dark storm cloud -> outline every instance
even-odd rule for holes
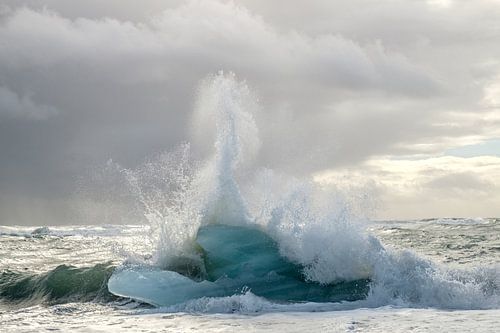
[[[473,7],[458,2],[448,9],[422,1],[391,2],[349,1],[341,2],[319,1],[293,6],[285,2],[246,1],[239,5],[229,2],[205,1],[143,1],[85,1],[3,1],[0,18],[0,172],[2,202],[0,218],[27,224],[27,216],[7,208],[14,202],[21,208],[25,202],[42,207],[61,207],[65,197],[74,191],[76,179],[89,167],[101,164],[111,158],[131,168],[153,152],[168,149],[190,138],[190,120],[199,80],[219,70],[233,71],[255,89],[263,110],[256,115],[263,145],[258,160],[260,164],[300,173],[356,163],[377,154],[412,153],[419,150],[411,144],[431,142],[471,135],[486,135],[487,125],[472,128],[468,116],[478,114],[476,123],[493,111],[479,107],[486,86],[495,80],[499,67],[495,60],[499,54],[498,31],[498,5],[484,0]],[[435,126],[443,123],[456,122],[458,126]],[[211,147],[207,146],[197,149],[202,152]],[[203,133],[210,129],[198,128]]]

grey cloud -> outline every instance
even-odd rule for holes
[[[0,116],[25,118],[30,119],[44,119],[57,114],[58,110],[52,106],[46,105],[37,105],[29,94],[27,94],[20,96],[11,90],[4,86],[0,86]]]
[[[0,192],[17,191],[20,198],[38,197],[49,191],[53,197],[68,196],[75,187],[74,180],[86,170],[111,158],[130,168],[154,152],[169,149],[183,141],[190,140],[189,129],[199,80],[219,70],[233,71],[252,86],[260,98],[262,110],[256,115],[263,145],[256,163],[296,173],[308,173],[322,169],[355,164],[377,154],[405,154],[415,152],[411,144],[472,135],[489,135],[488,125],[479,117],[473,126],[466,120],[451,114],[481,114],[487,111],[477,109],[484,87],[500,70],[500,65],[491,60],[500,54],[500,48],[493,32],[498,30],[498,6],[483,1],[472,10],[470,5],[461,4],[446,11],[434,9],[424,2],[318,1],[291,6],[289,2],[245,1],[240,3],[211,1],[114,1],[88,1],[77,3],[60,0],[40,1],[6,1],[7,8],[0,15],[0,105],[2,114],[0,136]],[[436,122],[445,123],[451,119],[459,125],[452,128],[435,127]],[[34,115],[46,117],[43,122],[20,121]],[[202,156],[211,145],[207,143],[196,150]]]
[[[438,189],[465,193],[470,192],[486,192],[495,185],[483,179],[479,175],[472,172],[461,172],[459,173],[451,173],[434,179],[425,185],[431,188]]]

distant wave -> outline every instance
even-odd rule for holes
[[[25,237],[29,238],[34,237],[69,237],[74,236],[91,237],[95,236],[104,237],[113,237],[121,235],[137,234],[139,233],[143,234],[147,232],[147,228],[141,225],[90,225],[86,226],[82,225],[66,225],[62,226],[43,226],[39,227],[27,226],[0,226],[0,236],[21,237]]]

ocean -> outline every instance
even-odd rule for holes
[[[417,278],[419,286],[407,286],[401,280],[401,294],[408,292],[408,296],[369,302],[363,300],[340,302],[299,302],[271,301],[244,290],[233,295],[222,297],[202,298],[174,306],[157,307],[112,295],[107,289],[107,282],[114,271],[128,259],[127,248],[146,255],[145,238],[149,237],[148,227],[136,225],[73,226],[53,227],[0,227],[0,332],[15,332],[72,331],[77,332],[183,332],[192,331],[215,332],[302,332],[306,330],[318,332],[405,332],[409,331],[426,332],[496,332],[500,321],[499,298],[499,273],[496,267],[500,259],[500,219],[436,219],[405,221],[382,221],[369,223],[369,231],[394,251],[409,251],[445,270],[457,270],[476,274],[470,283],[477,283],[480,295],[465,295],[448,284],[436,282],[433,275]],[[410,270],[407,277],[411,279],[419,272],[415,267],[403,267]],[[430,305],[423,295],[439,297]],[[412,294],[416,287],[422,295]]]
[[[213,154],[197,160],[188,142],[171,151],[153,156],[135,168],[126,168],[110,160],[94,182],[103,186],[103,191],[91,201],[96,191],[90,191],[86,205],[94,209],[110,208],[112,218],[131,217],[138,223],[105,223],[95,215],[84,224],[55,226],[0,226],[0,332],[194,332],[409,332],[497,332],[500,321],[500,218],[435,218],[422,220],[376,221],[368,219],[370,204],[358,200],[360,196],[327,184],[256,166],[252,163],[259,146],[258,130],[250,110],[255,109],[254,97],[244,82],[238,82],[234,76],[221,73],[207,80],[201,90],[195,117],[202,122],[212,119],[215,123]]]

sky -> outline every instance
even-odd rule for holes
[[[0,224],[50,224],[75,223],[79,184],[84,176],[110,159],[132,169],[150,155],[174,147],[190,139],[192,115],[200,80],[220,70],[231,71],[246,81],[258,97],[261,110],[255,115],[262,145],[255,164],[285,173],[339,186],[366,188],[378,201],[374,219],[405,219],[452,216],[481,217],[500,216],[500,0],[341,0],[318,0],[303,2],[252,0],[231,1],[109,0],[66,1],[0,0]],[[205,151],[199,144],[200,157]]]

